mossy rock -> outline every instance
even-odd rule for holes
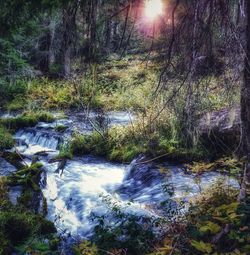
[[[56,131],[60,132],[64,132],[68,127],[63,125],[57,125],[55,128]]]
[[[40,191],[39,184],[40,180],[40,176],[42,171],[41,169],[42,165],[41,163],[35,163],[30,166],[26,166],[14,174],[10,176],[8,176],[8,184],[11,186],[22,185],[30,187],[35,191]]]

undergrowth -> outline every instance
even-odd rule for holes
[[[166,158],[174,160],[198,160],[209,156],[210,151],[207,151],[205,147],[198,143],[193,147],[187,147],[184,139],[179,136],[177,130],[179,128],[173,117],[167,110],[158,118],[154,118],[155,114],[151,109],[150,111],[143,115],[138,115],[136,121],[126,126],[116,126],[102,131],[102,129],[95,131],[89,135],[83,135],[79,133],[73,134],[71,141],[69,141],[67,148],[69,154],[81,155],[90,153],[99,156],[103,156],[112,161],[124,162],[129,163],[136,157],[141,154],[144,154],[152,158]]]

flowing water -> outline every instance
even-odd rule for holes
[[[58,172],[58,162],[50,163],[52,158],[58,154],[59,145],[63,143],[76,129],[81,132],[88,133],[92,131],[91,124],[80,114],[70,114],[68,118],[59,120],[52,123],[39,123],[36,127],[22,129],[17,132],[15,137],[17,141],[18,150],[24,155],[27,162],[31,162],[32,156],[40,152],[39,159],[44,164],[44,174],[41,183],[43,193],[47,200],[48,208],[48,218],[54,222],[60,234],[84,238],[91,236],[95,223],[90,219],[93,213],[99,215],[108,213],[110,202],[118,204],[129,213],[158,217],[162,216],[163,207],[175,210],[180,200],[184,202],[221,177],[221,175],[215,172],[204,174],[198,179],[193,176],[185,173],[180,166],[165,164],[157,165],[153,163],[144,164],[140,163],[143,159],[134,160],[131,165],[115,164],[94,156],[88,155],[67,161],[64,169]],[[134,117],[128,113],[118,112],[120,113],[111,112],[106,116],[109,120],[108,125],[125,125],[132,121]],[[62,133],[58,133],[55,128],[59,125],[64,125],[68,128]],[[233,179],[225,177],[227,182],[231,185],[237,185],[237,182]],[[96,118],[96,114],[92,113],[91,118]],[[6,163],[0,161],[0,165]],[[14,170],[9,167],[9,171]]]

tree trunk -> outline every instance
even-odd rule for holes
[[[44,73],[49,73],[50,69],[50,67],[54,64],[55,60],[55,57],[53,49],[53,45],[55,30],[55,21],[46,16],[45,18],[49,21],[44,22],[44,24],[43,25],[47,27],[47,31],[48,30],[44,36],[40,38],[39,45],[39,70],[40,70]]]
[[[61,48],[62,54],[62,60],[63,66],[62,70],[63,72],[63,76],[66,78],[70,76],[71,72],[71,52],[73,44],[75,38],[76,28],[76,14],[78,6],[78,2],[73,3],[69,3],[63,10],[63,35],[62,50]]]
[[[97,22],[97,14],[98,4],[98,0],[90,0],[89,3],[89,11],[87,20],[88,26],[88,38],[86,48],[86,62],[90,63],[95,62],[96,46],[96,32],[97,26],[96,28]]]
[[[242,127],[242,131],[243,151],[246,156],[247,162],[245,166],[244,172],[244,176],[241,190],[240,195],[240,200],[244,199],[249,200],[250,198],[250,1],[246,0],[246,13],[247,17],[246,32],[246,51],[245,62],[244,77],[244,81],[242,85],[241,98],[241,113]]]
[[[53,48],[53,43],[55,39],[56,23],[55,19],[52,18],[50,21],[49,29],[50,37],[50,42],[48,56],[49,68],[55,64],[55,54]]]

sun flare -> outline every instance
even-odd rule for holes
[[[147,0],[145,4],[145,16],[150,19],[154,19],[159,16],[163,14],[163,5],[162,0]]]

